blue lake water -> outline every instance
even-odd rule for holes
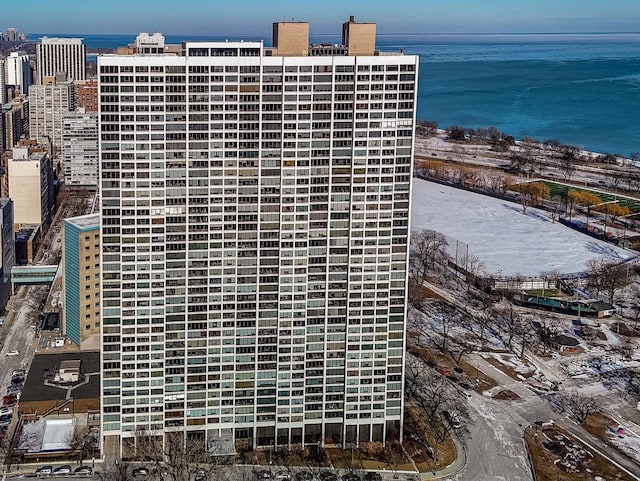
[[[418,117],[437,121],[442,129],[453,124],[468,127],[483,127],[494,126],[518,138],[529,136],[542,140],[557,139],[564,143],[580,145],[590,150],[623,154],[640,151],[640,34],[542,34],[533,35],[378,35],[378,49],[392,51],[397,50],[420,55],[420,77],[418,107]],[[112,48],[132,42],[136,35],[78,35],[84,37],[87,48]],[[178,43],[183,40],[221,40],[225,37],[201,36],[168,36],[167,43]],[[339,37],[323,36],[310,40],[338,42]],[[245,40],[265,39],[265,45],[270,41],[268,35],[260,36],[243,36]]]

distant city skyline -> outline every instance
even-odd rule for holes
[[[54,32],[76,34],[128,34],[143,31],[160,31],[166,34],[205,35],[266,34],[265,25],[272,21],[297,20],[310,22],[311,34],[337,34],[336,26],[350,15],[356,15],[356,20],[378,23],[378,34],[419,33],[482,33],[639,32],[640,12],[637,8],[637,0],[617,0],[613,2],[603,2],[599,0],[526,0],[515,2],[508,0],[456,0],[444,3],[438,0],[406,0],[399,2],[384,0],[326,0],[322,2],[300,2],[292,0],[278,0],[267,2],[248,0],[221,3],[196,0],[183,0],[177,3],[167,0],[141,0],[137,2],[118,0],[97,3],[91,2],[82,3],[75,0],[59,0],[55,2],[32,0],[28,2],[3,5],[0,9],[0,16],[7,25],[0,25],[0,31],[12,26],[23,32]]]

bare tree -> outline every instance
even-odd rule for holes
[[[85,425],[76,425],[68,440],[68,443],[72,451],[77,453],[79,464],[82,464],[84,459],[88,456],[91,451],[95,452],[99,447],[99,430],[96,428],[92,428]]]
[[[596,290],[597,293],[602,292],[606,293],[609,304],[613,304],[618,291],[629,285],[632,279],[629,273],[629,266],[618,262],[609,260],[605,258],[595,258],[587,261],[587,268],[589,276],[588,281],[588,285]]]
[[[207,448],[204,438],[186,438],[183,432],[158,433],[151,431],[141,431],[136,432],[136,455],[138,459],[153,463],[157,471],[163,473],[163,478],[172,481],[191,481],[196,471],[201,471],[207,479],[214,479],[217,465],[212,463],[212,458]]]
[[[427,278],[429,272],[435,268],[436,264],[444,262],[448,257],[446,249],[448,244],[444,235],[432,230],[425,229],[420,231],[413,231],[411,237],[411,249],[409,274],[415,284],[421,286]]]
[[[563,176],[566,181],[569,181],[576,169],[577,158],[572,155],[563,155],[560,159],[558,167]]]
[[[511,350],[514,337],[515,337],[519,330],[522,320],[520,315],[511,302],[507,302],[507,304],[499,306],[496,311],[496,322],[501,331],[498,335],[503,339],[501,339],[507,349]]]
[[[520,349],[519,358],[524,359],[527,347],[533,344],[537,338],[535,333],[533,330],[531,325],[527,322],[520,322],[516,327],[515,334],[520,343]]]
[[[420,136],[429,136],[437,133],[438,124],[436,121],[422,120],[417,120],[416,125],[416,134]]]
[[[564,396],[566,408],[571,412],[572,416],[577,423],[582,424],[585,422],[589,415],[595,413],[599,407],[594,397],[586,394],[582,394],[575,390],[572,390]]]
[[[130,472],[128,463],[117,460],[113,462],[104,463],[101,471],[94,474],[102,481],[130,481],[134,479]]]
[[[477,336],[481,345],[484,341],[485,333],[488,327],[496,322],[497,313],[495,305],[495,299],[490,294],[481,293],[477,300],[480,302],[480,315],[474,318],[474,321],[472,325],[476,325],[478,329]]]
[[[476,279],[484,273],[486,268],[486,265],[482,259],[478,256],[472,253],[468,252],[463,255],[460,261],[466,272],[467,286],[469,292],[472,283],[476,281]]]
[[[446,353],[448,349],[449,334],[455,323],[454,317],[446,314],[443,314],[440,319],[440,328],[438,332],[440,336],[441,341],[438,347],[443,353]]]
[[[437,451],[437,445],[445,441],[454,429],[451,423],[441,417],[441,412],[446,409],[456,413],[459,419],[468,423],[469,419],[468,412],[460,396],[450,382],[420,359],[408,354],[407,359],[407,371],[405,385],[405,392],[407,403],[416,414],[409,422],[407,428],[413,438],[425,446],[432,447]],[[417,423],[415,418],[421,421]]]
[[[553,223],[558,219],[559,221],[563,206],[563,200],[561,196],[557,195],[552,197],[548,203],[550,215]]]
[[[542,347],[543,354],[546,354],[547,350],[551,348],[554,340],[560,333],[559,327],[557,325],[554,321],[546,318],[538,320],[539,325],[536,329],[537,338],[539,346]]]
[[[511,177],[501,172],[492,172],[488,177],[488,185],[490,190],[500,195],[504,195],[507,189],[507,186],[513,182]]]

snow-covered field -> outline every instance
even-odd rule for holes
[[[588,260],[595,257],[604,257],[621,260],[633,257],[629,252],[579,233],[550,220],[546,212],[529,207],[525,216],[518,204],[414,178],[412,201],[411,230],[431,229],[468,244],[469,250],[484,262],[486,272],[501,275],[540,275],[548,272],[575,273],[583,271]]]

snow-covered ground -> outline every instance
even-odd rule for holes
[[[640,462],[640,438],[632,435],[628,435],[623,437],[618,437],[613,432],[610,436],[610,443],[616,446],[626,454],[637,462]]]
[[[539,275],[550,272],[575,273],[583,271],[589,258],[600,257],[623,260],[633,257],[631,253],[605,242],[589,237],[550,220],[546,212],[529,207],[525,216],[518,204],[422,180],[415,178],[413,184],[411,230],[431,229],[468,244],[469,250],[484,262],[486,272],[501,275]],[[466,252],[458,252],[461,257]],[[455,245],[448,247],[455,250]]]

